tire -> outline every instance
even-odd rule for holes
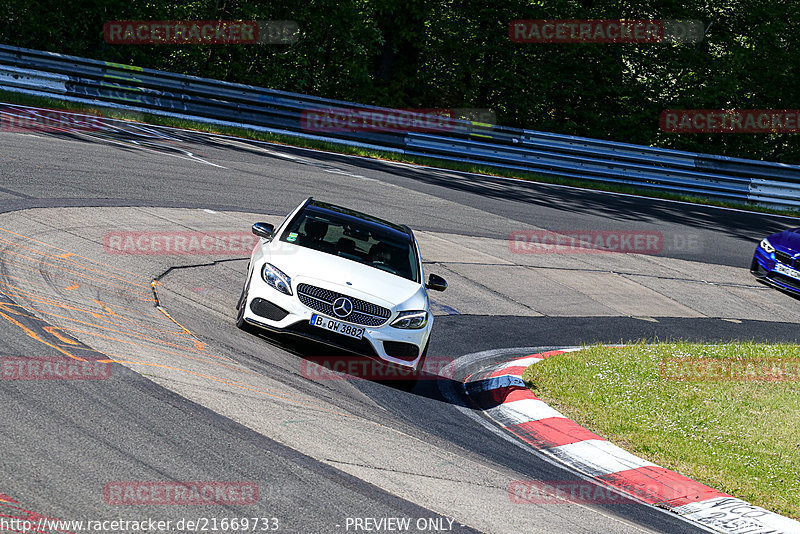
[[[239,329],[248,330],[247,326],[248,326],[244,319],[245,306],[240,306],[237,314],[236,325]]]
[[[427,354],[429,343],[428,344],[423,351],[422,355],[418,363],[416,371],[408,378],[397,382],[398,389],[409,391],[413,390],[417,384],[425,366],[425,362]]]
[[[236,307],[237,313],[236,325],[239,329],[250,332],[249,326],[244,319],[245,312],[247,299],[249,288],[249,283],[250,281],[248,276],[248,280],[243,287],[241,295]]]
[[[251,276],[250,270],[250,266],[248,264],[247,275],[247,280],[243,286],[241,294],[236,306],[236,310],[240,310],[246,300],[247,293],[249,289],[250,276]]]

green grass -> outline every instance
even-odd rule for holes
[[[634,454],[754,504],[794,518],[800,518],[800,374],[796,373],[800,346],[789,344],[768,345],[752,343],[705,345],[682,343],[637,344],[619,348],[595,346],[549,358],[528,368],[522,376],[536,395],[567,416]],[[693,358],[732,361],[744,369],[744,363],[764,359],[785,361],[777,364],[791,370],[794,380],[771,381],[755,380],[679,380],[662,378],[661,363],[668,358]]]
[[[27,95],[0,90],[0,102],[23,105],[97,113],[106,117],[143,122],[156,125],[221,134],[293,146],[392,161],[428,166],[457,171],[519,179],[548,184],[563,185],[601,191],[614,192],[646,197],[680,201],[698,204],[740,209],[757,212],[800,217],[800,210],[776,209],[752,204],[723,201],[651,190],[646,188],[548,176],[527,172],[506,171],[486,166],[459,163],[433,158],[400,155],[389,151],[371,150],[332,143],[305,139],[288,135],[271,134],[243,128],[227,127],[168,117],[84,105],[51,98]]]

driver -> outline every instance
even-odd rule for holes
[[[305,234],[307,238],[317,241],[324,239],[324,238],[327,233],[328,229],[328,225],[326,222],[314,219],[310,219],[306,221],[305,228]]]
[[[383,243],[376,243],[370,250],[370,255],[372,263],[381,263],[387,265],[391,262],[391,252],[388,246]]]
[[[334,248],[333,244],[323,241],[328,232],[329,226],[326,222],[314,219],[307,219],[304,226],[305,236],[301,239],[301,244],[307,247],[326,252],[333,252]]]

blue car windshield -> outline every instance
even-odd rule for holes
[[[280,240],[341,257],[376,268],[415,282],[419,282],[419,271],[416,252],[411,237],[404,232],[367,220],[325,209],[309,206],[298,215],[282,235]]]

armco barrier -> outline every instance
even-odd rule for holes
[[[0,45],[0,89],[108,107],[160,114],[223,125],[232,125],[361,147],[384,149],[404,154],[429,157],[501,169],[527,171],[545,175],[636,186],[651,189],[800,210],[800,166],[680,151],[504,127],[466,120],[455,120],[448,131],[434,133],[357,131],[339,132],[310,132],[302,127],[302,112],[324,108],[340,108],[385,111],[390,110],[353,103],[52,53]]]

